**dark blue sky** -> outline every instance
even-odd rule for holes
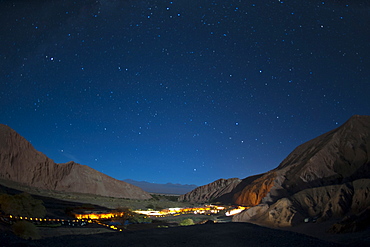
[[[370,3],[366,1],[301,1],[265,0],[253,1],[185,0],[163,1],[113,0],[91,1],[0,1],[0,123],[9,125],[33,144],[35,148],[59,163],[74,161],[94,168],[115,178],[202,185],[220,178],[245,177],[273,169],[298,145],[339,126],[354,114],[370,115]]]

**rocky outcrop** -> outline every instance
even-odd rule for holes
[[[370,116],[361,116],[355,115],[341,126],[299,146],[281,162],[278,167],[266,173],[245,178],[226,192],[222,183],[217,181],[208,185],[202,186],[183,196],[183,200],[190,200],[194,202],[202,202],[207,201],[211,198],[215,201],[219,201],[251,207],[233,218],[233,221],[245,221],[272,226],[289,226],[302,223],[304,219],[313,219],[321,221],[336,217],[341,217],[359,213],[369,207],[370,185],[369,181],[370,175]],[[220,190],[215,192],[216,182],[221,183]]]
[[[269,172],[254,180],[253,180],[249,183],[240,191],[234,191],[233,200],[234,203],[241,205],[250,206],[254,206],[258,205],[261,201],[269,192],[274,183],[276,176],[275,172]]]
[[[241,221],[254,222],[262,225],[283,227],[296,225],[302,223],[304,219],[322,222],[332,218],[342,218],[342,217],[360,213],[370,207],[370,194],[368,193],[370,188],[370,179],[361,179],[343,184],[323,186],[314,188],[306,189],[296,193],[292,196],[280,198],[277,201],[270,205],[262,203],[257,206],[243,212],[233,218],[233,221],[239,222]]]
[[[234,201],[240,204],[250,206],[259,202],[257,208],[253,207],[234,217],[233,221],[250,221],[262,224],[276,226],[287,226],[302,222],[302,218],[312,217],[321,220],[326,220],[333,217],[343,217],[344,215],[358,213],[370,206],[369,193],[370,185],[369,181],[370,175],[370,116],[354,116],[338,128],[320,136],[299,146],[275,169],[250,182],[242,191],[234,191]],[[257,201],[255,191],[262,191]]]
[[[61,164],[57,164],[42,153],[38,151],[26,140],[8,126],[0,124],[0,179],[16,182],[24,185],[43,189],[59,191],[93,194],[111,197],[139,199],[147,199],[151,198],[150,194],[135,186],[122,181],[117,180],[87,166],[71,162]]]
[[[179,201],[195,202],[196,203],[212,202],[213,200],[231,192],[241,181],[240,179],[236,178],[231,178],[229,179],[220,179],[206,185],[198,187],[190,192],[187,193],[181,196],[180,195]]]
[[[360,231],[365,229],[369,227],[370,223],[370,206],[358,214],[354,214],[346,216],[340,221],[332,225],[328,230],[329,233],[350,233]]]

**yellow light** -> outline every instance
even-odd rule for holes
[[[234,209],[231,210],[225,213],[226,216],[232,216],[238,214],[246,209],[248,209],[248,207],[238,206],[238,208]]]

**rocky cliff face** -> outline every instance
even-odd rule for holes
[[[269,172],[265,174],[264,174],[260,177],[246,184],[240,191],[236,190],[232,191],[233,197],[233,202],[240,205],[254,206],[259,204],[261,201],[269,192],[274,184],[274,180],[276,176],[275,172]]]
[[[233,191],[234,197],[234,202],[240,204],[248,206],[253,206],[262,202],[274,202],[276,199],[293,194],[304,189],[348,182],[361,178],[367,178],[370,174],[370,116],[354,116],[340,127],[303,144],[298,147],[275,169],[264,174],[259,178],[251,181],[240,191]],[[256,200],[250,200],[257,197]]]
[[[236,178],[232,178],[230,179],[220,179],[209,184],[202,186],[198,187],[190,192],[180,196],[179,201],[183,201],[194,202],[199,203],[210,202],[217,198],[219,198],[223,195],[230,193],[241,181],[240,179]]]
[[[343,184],[331,185],[307,189],[298,192],[290,196],[280,198],[272,204],[262,203],[243,212],[238,215],[234,216],[233,221],[238,222],[253,222],[264,225],[283,227],[297,225],[301,223],[306,219],[312,221],[322,222],[332,218],[340,218],[355,214],[361,214],[364,210],[368,210],[370,203],[370,198],[369,194],[370,188],[370,179],[359,179],[354,181]]]
[[[334,217],[341,217],[347,214],[359,213],[370,205],[370,194],[365,192],[369,191],[370,186],[368,178],[370,178],[370,116],[354,116],[340,127],[299,146],[275,169],[264,174],[259,178],[253,181],[240,192],[234,190],[234,201],[247,206],[255,206],[234,217],[234,221],[252,221],[267,225],[280,226],[287,226],[302,222],[302,218],[310,217],[320,220],[324,220]],[[254,187],[264,191],[259,199],[250,201],[250,197],[255,197],[255,191]]]
[[[73,162],[69,162],[64,164],[57,164],[40,152],[34,149],[30,143],[9,127],[0,124],[0,178],[33,187],[44,189],[68,192],[86,193],[112,197],[139,199],[148,199],[152,197],[149,194],[141,189],[125,182],[114,179],[87,166],[78,164]]]
[[[270,226],[290,226],[299,223],[308,218],[323,221],[335,217],[343,217],[344,215],[359,214],[370,206],[370,116],[357,116],[352,117],[340,127],[311,140],[299,146],[276,168],[266,173],[245,178],[233,186],[232,190],[225,191],[224,186],[220,186],[220,191],[214,191],[218,187],[213,183],[200,187],[184,196],[183,199],[201,203],[206,198],[212,198],[216,201],[232,203],[251,207],[233,218],[234,221],[247,221]]]

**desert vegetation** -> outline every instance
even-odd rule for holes
[[[21,220],[23,221],[18,221],[13,224],[12,227],[13,232],[20,237],[26,239],[30,239],[34,240],[36,239],[40,239],[41,237],[39,230],[33,223],[27,221]]]
[[[43,204],[43,201],[33,198],[30,194],[26,193],[15,194],[17,195],[1,194],[0,197],[0,205],[1,211],[8,215],[20,216],[37,217],[45,217],[46,213],[46,209]],[[14,233],[20,237],[26,239],[39,239],[40,237],[39,229],[31,222],[21,220],[14,223],[11,228]]]
[[[43,204],[43,201],[33,198],[30,194],[26,193],[15,194],[17,195],[0,194],[0,202],[1,210],[6,214],[21,216],[36,217],[44,217],[46,213],[46,209]]]
[[[179,224],[181,226],[186,226],[193,225],[195,224],[193,219],[189,218],[185,218],[187,219],[183,219]]]

